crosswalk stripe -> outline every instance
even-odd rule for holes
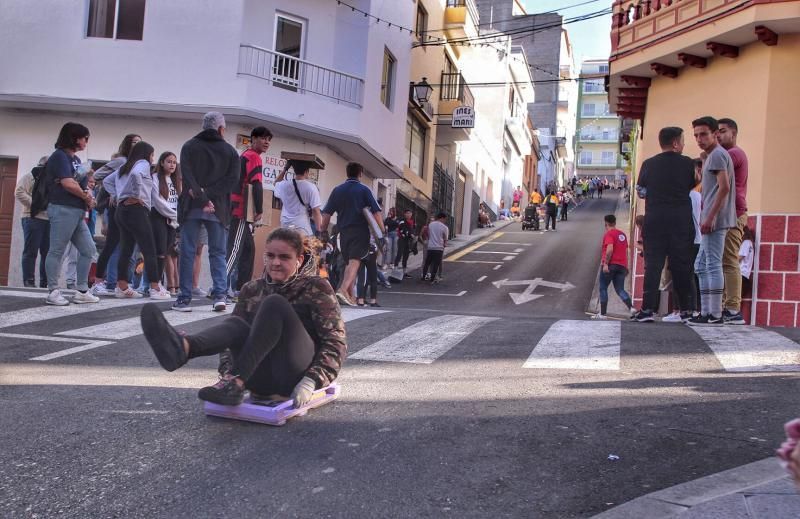
[[[560,320],[553,324],[539,341],[522,368],[559,369],[573,369],[620,370],[621,322],[604,322],[573,320]]]
[[[140,304],[150,301],[147,297],[137,299],[115,299],[109,300],[105,299],[98,303],[82,304],[71,304],[67,306],[44,306],[34,309],[26,309],[7,312],[0,314],[0,329],[15,326],[22,324],[28,324],[87,313]]]
[[[447,352],[480,327],[499,318],[494,318],[458,315],[443,315],[424,320],[388,336],[350,356],[351,359],[378,361],[429,364]]]
[[[0,290],[0,296],[13,297],[19,297],[33,299],[38,299],[43,302],[47,298],[47,293],[43,291],[34,291],[12,290]],[[61,295],[66,295],[64,291]]]
[[[793,341],[775,332],[754,327],[746,326],[719,326],[715,327],[691,327],[702,338],[715,355],[726,371],[733,372],[775,372],[800,371],[800,344]]]

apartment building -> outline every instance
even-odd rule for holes
[[[611,183],[621,181],[625,164],[620,152],[621,119],[610,111],[608,97],[604,84],[604,78],[608,73],[609,67],[607,59],[585,59],[581,66],[579,84],[579,93],[575,141],[577,162],[576,173],[577,177],[598,177],[607,179]]]
[[[754,273],[744,282],[742,314],[750,324],[777,326],[799,326],[800,322],[800,202],[797,195],[797,168],[793,150],[800,127],[800,99],[796,92],[800,76],[800,0],[717,0],[709,3],[692,0],[654,2],[638,0],[616,0],[614,4],[610,66],[610,102],[618,115],[645,122],[640,140],[635,140],[637,169],[641,161],[660,152],[657,137],[659,129],[666,126],[679,126],[687,133],[685,155],[699,156],[700,151],[693,142],[691,121],[705,115],[733,118],[739,126],[738,145],[748,154],[749,166],[747,199],[749,226],[756,233]],[[642,297],[643,264],[635,254],[633,297],[638,300]],[[641,214],[645,209],[638,202],[635,210]]]
[[[364,164],[369,182],[378,196],[390,197],[392,180],[402,178],[407,160],[404,151],[411,45],[414,38],[408,22],[414,18],[415,3],[353,0],[343,4],[326,0],[233,0],[203,3],[106,0],[71,2],[44,0],[34,5],[17,1],[4,5],[1,42],[4,49],[16,49],[0,55],[0,171],[3,175],[0,194],[0,284],[20,283],[19,261],[23,239],[12,193],[16,179],[52,151],[58,131],[65,121],[79,121],[90,128],[91,140],[81,159],[99,165],[109,159],[126,133],[138,133],[160,151],[179,151],[182,144],[199,131],[202,114],[212,109],[225,113],[228,123],[226,138],[242,151],[253,126],[266,125],[276,136],[264,160],[266,189],[283,166],[281,151],[315,153],[327,164],[324,170],[313,172],[323,197],[345,178],[344,167],[349,160]],[[277,223],[278,201],[274,199],[272,221]]]

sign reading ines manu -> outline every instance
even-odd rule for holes
[[[465,106],[459,106],[452,112],[451,127],[454,128],[474,128],[475,115],[473,107]]]

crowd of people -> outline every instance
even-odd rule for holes
[[[752,269],[755,235],[747,226],[747,188],[748,166],[746,153],[737,146],[738,125],[730,118],[717,119],[707,116],[692,121],[694,137],[701,155],[694,159],[683,154],[685,145],[683,129],[676,127],[667,127],[660,130],[658,138],[662,152],[643,162],[636,187],[637,195],[645,200],[646,212],[635,219],[639,235],[635,248],[644,260],[644,288],[641,309],[633,309],[629,297],[618,283],[627,273],[627,256],[613,254],[605,248],[619,235],[604,239],[600,285],[601,310],[596,318],[605,318],[608,298],[605,288],[613,281],[618,293],[632,313],[631,319],[638,322],[653,322],[659,312],[662,290],[671,287],[673,310],[666,309],[662,322],[685,322],[691,326],[744,325],[745,320],[741,313],[742,279],[749,278]]]
[[[49,288],[45,303],[53,305],[96,303],[104,296],[173,300],[172,310],[188,312],[194,297],[210,297],[214,311],[224,311],[254,276],[254,230],[263,223],[262,156],[269,148],[274,135],[263,125],[252,129],[249,147],[240,155],[225,139],[225,119],[220,112],[210,112],[204,116],[201,131],[183,145],[179,153],[163,150],[155,161],[156,150],[138,134],[125,135],[116,153],[96,171],[81,163],[78,154],[86,148],[91,132],[83,125],[69,122],[62,127],[52,154],[42,158],[29,174],[21,176],[15,192],[22,207],[23,246],[22,263],[23,285],[37,287],[35,264],[39,256],[39,286]],[[321,269],[335,288],[340,304],[377,306],[377,286],[392,287],[388,279],[393,274],[398,282],[408,277],[408,259],[422,245],[424,257],[422,279],[436,284],[441,278],[441,258],[449,233],[446,213],[437,214],[429,223],[419,227],[408,209],[399,216],[395,208],[389,208],[385,219],[382,208],[362,179],[363,167],[355,162],[347,165],[347,181],[334,189],[324,206],[316,185],[307,178],[312,163],[290,159],[275,181],[273,196],[281,200],[280,226],[321,240]],[[202,250],[207,249],[212,285],[207,292],[198,286]],[[62,291],[62,276],[74,294],[69,300]],[[328,228],[333,214],[338,216],[330,234]],[[95,222],[101,222],[100,236],[95,237]]]

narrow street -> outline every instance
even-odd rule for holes
[[[469,253],[452,255],[445,265],[445,282],[432,287],[413,278],[380,293],[381,309],[345,308],[350,354],[340,378],[342,398],[280,428],[204,417],[196,389],[215,381],[215,359],[198,359],[173,374],[160,370],[137,325],[139,302],[107,299],[95,306],[44,307],[41,292],[3,289],[0,293],[0,399],[2,403],[0,513],[3,517],[217,517],[236,513],[243,517],[588,517],[649,492],[767,457],[781,441],[781,424],[796,412],[797,373],[778,372],[780,359],[758,344],[780,344],[796,356],[800,350],[798,329],[747,328],[750,359],[758,363],[733,372],[722,343],[682,325],[591,321],[584,312],[595,281],[603,215],[613,211],[617,198],[584,202],[555,233],[521,232],[515,223],[491,235]],[[190,333],[220,319],[201,301],[192,313],[169,316]],[[494,286],[494,282],[540,279],[563,287],[538,285],[529,293],[543,296],[516,305],[509,293],[525,293],[526,285]]]

